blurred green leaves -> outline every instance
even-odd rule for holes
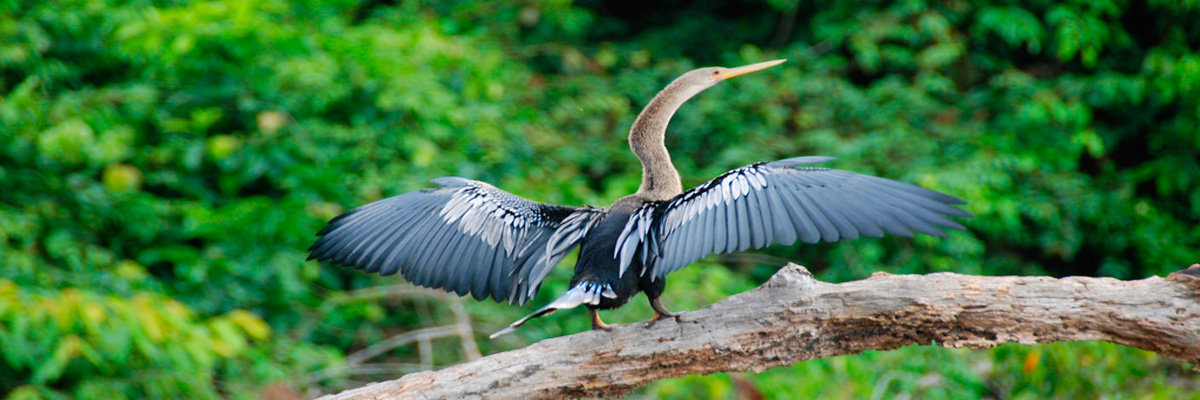
[[[66,393],[72,397],[106,397],[111,398],[170,397],[172,392],[195,398],[219,398],[219,393],[209,383],[215,366],[243,353],[252,340],[269,339],[270,329],[257,315],[242,311],[200,319],[184,305],[161,295],[145,293],[124,299],[71,288],[36,295],[21,289],[10,280],[0,280],[0,322],[7,328],[0,331],[0,343],[5,349],[3,354],[4,368],[9,374],[29,374],[28,386],[13,387],[13,394],[43,392],[46,385],[52,382],[89,382]],[[87,381],[104,376],[104,381]]]

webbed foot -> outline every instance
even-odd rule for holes
[[[591,319],[592,329],[596,330],[596,329],[608,331],[612,331],[612,327],[602,321],[598,313],[598,309],[590,308],[588,310],[589,316]]]

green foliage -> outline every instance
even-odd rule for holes
[[[272,337],[271,328],[255,314],[240,310],[200,319],[185,305],[156,293],[140,293],[126,299],[70,288],[37,294],[21,289],[12,281],[0,280],[0,323],[6,328],[0,331],[0,345],[4,348],[2,369],[6,385],[21,385],[12,388],[15,399],[19,393],[27,393],[33,398],[54,392],[47,387],[48,383],[70,384],[64,394],[72,398],[109,398],[172,397],[182,394],[195,398],[220,398],[212,382],[215,371],[246,353],[251,340],[261,341]],[[126,274],[144,273],[135,265],[122,265],[116,268],[133,269]]]
[[[312,394],[390,375],[321,374],[341,366],[346,355],[399,332],[454,322],[445,302],[421,296],[390,301],[339,294],[396,281],[303,261],[306,248],[324,221],[353,206],[425,186],[429,178],[454,174],[487,181],[529,198],[560,204],[605,204],[636,189],[640,170],[623,137],[641,105],[671,79],[690,68],[788,58],[790,63],[712,88],[683,107],[671,123],[668,145],[688,185],[751,162],[811,154],[838,156],[832,166],[913,182],[965,198],[976,217],[948,238],[888,238],[768,249],[769,257],[732,257],[706,261],[671,276],[667,306],[691,310],[752,287],[774,273],[773,257],[796,260],[830,280],[858,279],[873,271],[1001,274],[1100,275],[1127,278],[1166,274],[1200,259],[1200,54],[1200,2],[1184,1],[818,3],[793,1],[600,3],[424,1],[6,1],[0,2],[0,287],[0,395],[9,398],[254,398],[275,382]],[[752,385],[772,396],[831,397],[1179,397],[1196,388],[1184,366],[1143,352],[1096,343],[1005,347],[986,352],[917,348],[810,362],[748,376]],[[588,328],[586,317],[562,312],[495,342],[478,338],[486,353]],[[644,392],[666,398],[733,397],[736,390],[727,375],[658,382]],[[465,358],[456,339],[437,339],[433,357],[415,345],[386,354],[386,365],[451,364]],[[529,307],[467,302],[472,321],[481,335],[527,313]],[[530,304],[542,304],[562,292],[571,271],[560,267]],[[605,317],[635,323],[651,313],[642,301]]]

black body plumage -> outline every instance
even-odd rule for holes
[[[582,241],[579,255],[570,286],[575,287],[583,281],[608,286],[616,293],[614,297],[600,297],[598,304],[587,304],[591,307],[602,309],[616,308],[623,305],[639,292],[645,292],[650,297],[658,297],[664,288],[659,284],[656,290],[648,276],[642,273],[644,268],[641,260],[636,260],[630,268],[637,273],[621,274],[615,256],[617,240],[625,230],[633,212],[652,203],[635,197],[625,197],[611,206],[608,213]]]
[[[673,315],[659,303],[667,275],[707,255],[741,251],[781,243],[835,241],[887,234],[911,236],[916,232],[945,237],[944,228],[965,229],[950,217],[971,217],[955,205],[965,204],[959,199],[905,183],[810,165],[833,160],[829,157],[800,157],[740,167],[687,191],[681,190],[678,176],[662,143],[666,123],[678,105],[719,80],[776,65],[780,60],[731,69],[705,67],[682,76],[657,95],[638,118],[630,132],[630,144],[643,166],[643,183],[637,193],[621,198],[608,208],[553,206],[523,199],[482,182],[456,177],[439,178],[432,181],[442,187],[403,194],[364,205],[332,219],[310,248],[310,258],[386,275],[398,272],[413,284],[519,304],[535,295],[543,279],[576,245],[581,248],[569,289],[554,301],[492,336],[508,333],[531,318],[582,305],[588,307],[595,327],[605,327],[594,310],[621,307],[638,293],[645,293],[659,318]]]

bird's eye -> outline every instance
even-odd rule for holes
[[[715,76],[718,75],[720,75],[720,70],[713,70],[712,74]]]

